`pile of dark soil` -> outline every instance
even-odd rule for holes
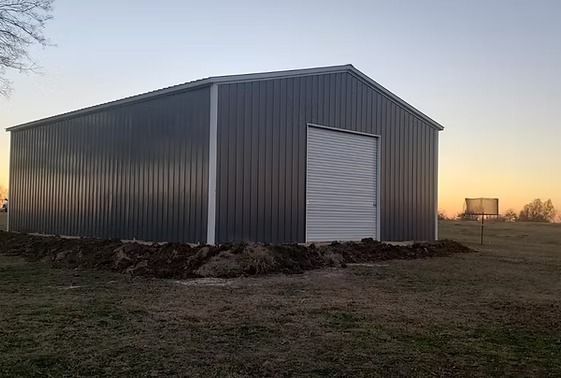
[[[180,279],[198,277],[233,277],[274,273],[300,273],[306,270],[328,267],[345,267],[347,263],[363,263],[394,259],[412,259],[471,252],[470,248],[449,240],[405,246],[382,243],[367,238],[359,242],[348,242],[317,246],[313,245],[307,246],[292,244],[273,245],[254,243],[242,243],[213,246],[202,245],[194,246],[172,243],[151,245],[92,239],[71,239],[0,232],[0,254],[19,255],[33,261],[39,260],[48,262],[54,267],[110,270],[137,276]]]

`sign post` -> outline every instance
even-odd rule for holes
[[[484,215],[482,215],[481,218],[481,237],[480,244],[483,245],[484,231]]]
[[[484,224],[485,216],[499,216],[499,198],[465,198],[465,208],[466,206],[465,214],[470,215],[481,216],[481,221],[480,242],[482,246],[484,242]]]

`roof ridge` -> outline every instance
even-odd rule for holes
[[[395,101],[426,121],[439,130],[444,129],[441,125],[379,84],[350,64],[338,65],[299,69],[295,69],[231,75],[215,76],[199,79],[130,96],[79,109],[66,112],[6,128],[6,131],[15,131],[40,125],[46,123],[68,118],[120,105],[145,101],[154,97],[173,94],[213,84],[221,84],[252,81],[269,80],[288,77],[296,77],[348,71],[354,74],[368,85],[381,92],[386,96]]]

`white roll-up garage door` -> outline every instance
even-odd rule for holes
[[[306,241],[358,240],[369,237],[377,239],[377,185],[378,173],[377,160],[378,137],[342,131],[309,125],[308,129],[307,150],[306,211]]]

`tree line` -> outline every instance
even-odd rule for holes
[[[549,223],[557,221],[555,220],[561,221],[561,214],[558,213],[550,199],[543,201],[540,199],[535,199],[527,204],[518,212],[512,208],[505,211],[503,215],[499,215],[498,219],[507,222],[544,222]],[[459,213],[456,217],[449,217],[439,210],[438,218],[441,220],[473,220],[478,219],[478,216],[463,213]],[[556,218],[558,214],[560,215],[559,219]]]
[[[515,221],[534,222],[554,222],[556,219],[557,212],[550,198],[544,202],[540,199],[536,199],[525,205],[519,213],[518,213],[513,209],[506,210],[503,216],[506,221],[517,222]]]

